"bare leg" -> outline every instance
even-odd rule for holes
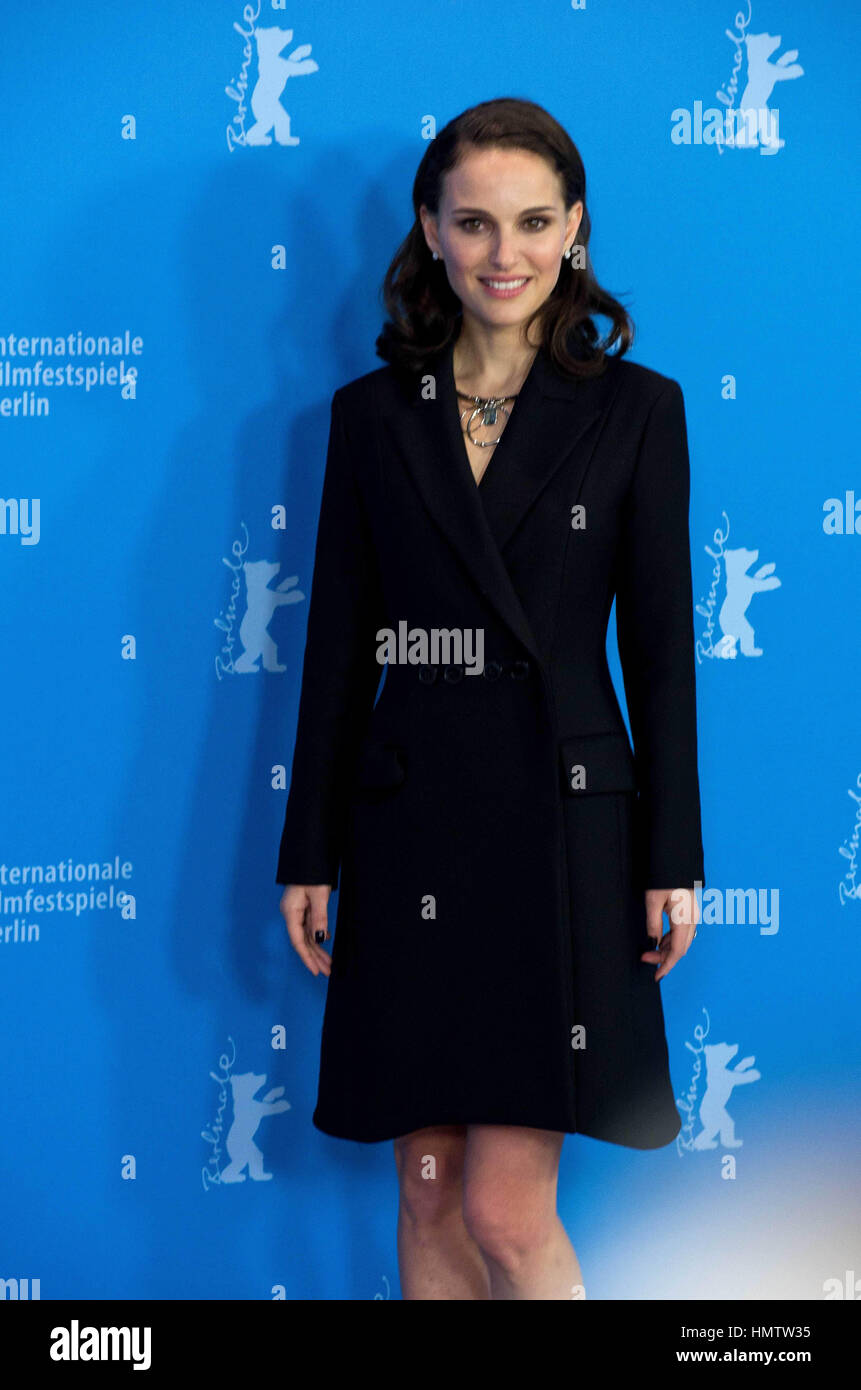
[[[488,1268],[492,1300],[569,1300],[585,1297],[579,1261],[556,1211],[558,1165],[564,1134],[522,1126],[469,1125],[464,1160],[464,1217],[466,1226],[481,1251]]]
[[[397,1248],[403,1300],[486,1300],[490,1298],[489,1272],[476,1243],[465,1227],[463,1215],[463,1162],[466,1143],[466,1126],[428,1127],[393,1141],[400,1193],[397,1235]]]

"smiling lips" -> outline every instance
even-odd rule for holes
[[[479,277],[480,282],[488,294],[498,298],[510,298],[516,296],[525,288],[531,277]]]

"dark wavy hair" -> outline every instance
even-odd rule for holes
[[[546,159],[561,178],[566,209],[581,199],[585,207],[574,244],[585,248],[582,269],[563,257],[559,277],[552,292],[527,321],[527,332],[536,318],[540,323],[541,341],[560,370],[575,377],[595,375],[603,371],[607,354],[616,343],[619,357],[631,347],[635,328],[625,308],[596,282],[588,251],[591,223],[586,201],[586,176],[580,153],[563,127],[538,103],[508,96],[476,104],[448,122],[427,147],[418,168],[413,187],[414,223],[390,264],[380,292],[388,318],[376,342],[377,355],[406,375],[422,374],[433,358],[458,336],[463,307],[449,285],[443,261],[435,261],[425,239],[418,211],[422,204],[438,216],[443,178],[471,148],[501,147],[531,151]],[[611,319],[611,328],[601,342],[592,315],[601,314]]]

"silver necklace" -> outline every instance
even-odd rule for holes
[[[493,425],[497,423],[498,410],[501,410],[506,417],[510,417],[510,412],[503,402],[516,400],[517,395],[495,396],[485,398],[460,391],[456,389],[456,393],[460,398],[472,402],[472,410],[464,409],[460,415],[461,423],[467,415],[466,432],[471,442],[478,447],[492,447],[500,441],[501,434],[496,439],[485,441],[476,441],[471,432],[474,417],[481,415],[481,425]]]

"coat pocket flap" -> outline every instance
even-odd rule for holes
[[[404,750],[397,745],[375,741],[365,745],[359,755],[357,769],[357,785],[361,788],[369,790],[384,790],[397,787],[406,779],[406,759]]]
[[[573,735],[561,741],[561,761],[565,788],[570,795],[637,790],[636,769],[634,757],[626,733],[612,732],[592,735]]]

